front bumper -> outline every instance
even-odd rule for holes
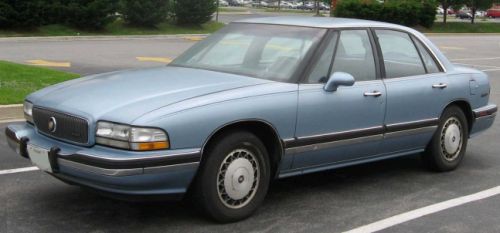
[[[493,104],[489,104],[485,106],[477,109],[473,110],[474,117],[474,121],[470,134],[472,136],[474,136],[483,131],[491,127],[496,117],[498,108],[497,109],[497,105]]]
[[[99,146],[87,147],[77,146],[59,141],[37,133],[36,129],[28,123],[8,125],[5,132],[9,146],[21,156],[30,159],[26,145],[30,144],[49,151],[48,156],[52,175],[66,182],[83,186],[119,195],[136,195],[141,196],[158,195],[175,198],[181,198],[186,191],[194,177],[198,168],[201,155],[199,148],[143,152],[128,151]]]

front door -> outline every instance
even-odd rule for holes
[[[337,31],[333,34],[329,44],[325,45],[324,51],[316,63],[305,82],[299,86],[298,115],[295,141],[291,142],[287,152],[294,154],[293,168],[309,168],[332,165],[345,161],[352,161],[364,157],[377,155],[383,136],[383,124],[384,120],[386,91],[383,82],[377,78],[377,67],[373,49],[373,42],[367,29]],[[353,86],[342,86],[333,92],[326,92],[323,88],[327,79],[333,72],[343,72],[351,74],[357,80]]]

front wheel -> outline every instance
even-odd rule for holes
[[[195,194],[200,205],[205,212],[211,217],[217,221],[222,222],[233,222],[249,217],[260,206],[264,199],[268,189],[270,178],[270,166],[267,152],[265,147],[258,137],[250,133],[237,131],[222,135],[215,138],[215,143],[211,145],[203,156],[206,156],[195,183]]]
[[[432,169],[436,171],[450,171],[457,168],[464,157],[467,145],[469,134],[467,121],[464,113],[458,106],[451,106],[446,108],[441,117],[437,131],[436,131],[423,156],[426,163]]]

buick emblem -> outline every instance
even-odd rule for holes
[[[54,133],[56,131],[57,125],[56,119],[53,117],[51,117],[48,122],[48,130],[52,133]]]

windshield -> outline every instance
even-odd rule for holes
[[[208,37],[191,48],[172,62],[171,65],[193,68],[198,68],[230,73],[240,74],[258,78],[286,82],[290,82],[293,75],[311,48],[322,36],[326,30],[324,29],[289,26],[270,25],[258,24],[237,24],[232,24]]]

